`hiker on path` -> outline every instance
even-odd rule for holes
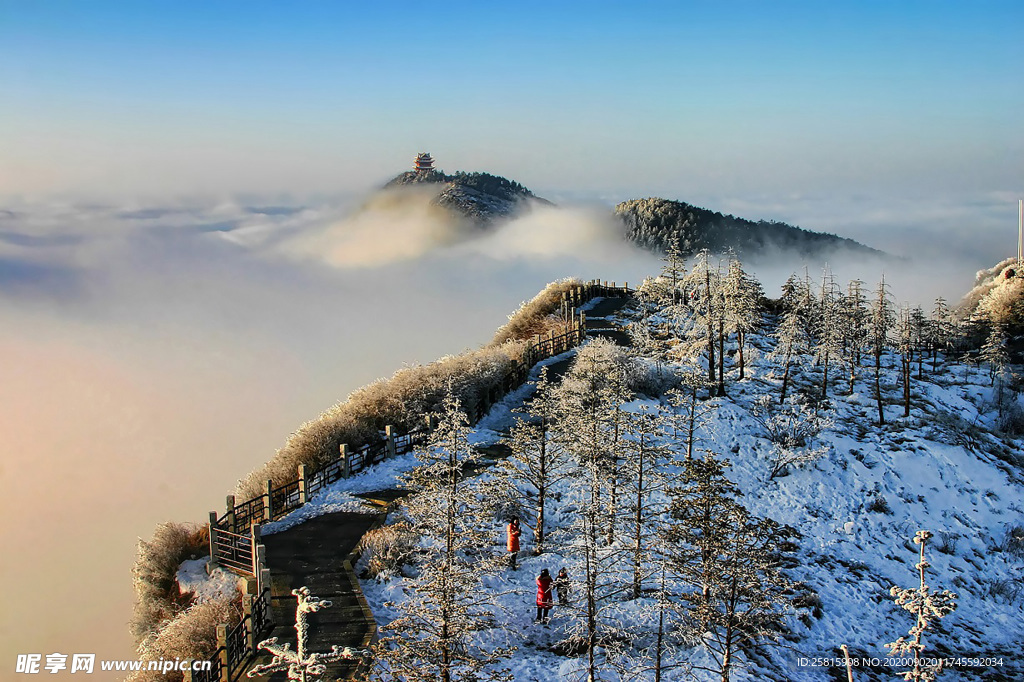
[[[552,580],[547,569],[543,569],[537,579],[537,597],[536,601],[537,609],[537,622],[547,623],[549,620],[549,614],[553,605],[552,592]]]
[[[520,547],[520,540],[521,530],[519,521],[517,517],[513,517],[507,527],[507,549],[509,553],[510,561],[510,565],[513,570],[517,570],[517,558]]]
[[[560,606],[568,606],[569,579],[566,568],[561,568],[554,581],[554,586],[557,593]]]

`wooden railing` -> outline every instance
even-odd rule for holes
[[[209,669],[200,671],[186,670],[184,674],[184,682],[234,682],[243,678],[248,664],[254,656],[258,645],[273,629],[270,601],[271,597],[269,585],[265,585],[262,589],[257,589],[257,580],[253,579],[247,582],[247,590],[243,597],[243,615],[239,623],[230,628],[226,625],[219,625],[216,630],[217,648],[213,655],[208,659],[210,663]]]
[[[312,472],[304,465],[299,465],[296,479],[276,487],[268,479],[264,493],[237,505],[233,496],[227,496],[227,511],[221,516],[211,510],[209,521],[211,563],[251,577],[252,596],[243,597],[244,619],[233,628],[217,626],[218,649],[210,659],[211,671],[185,673],[186,682],[233,682],[241,677],[244,668],[257,654],[257,645],[273,626],[270,608],[270,576],[265,564],[265,549],[260,542],[260,525],[280,518],[304,505],[316,494],[342,478],[347,478],[377,463],[412,451],[427,440],[430,428],[425,424],[402,435],[396,435],[394,426],[387,426],[382,439],[353,450],[346,443],[340,446],[339,458]],[[633,292],[626,283],[623,287],[595,280],[564,292],[560,309],[567,324],[567,330],[559,335],[536,336],[528,343],[520,361],[515,363],[511,371],[478,402],[467,416],[473,424],[478,423],[500,399],[526,381],[532,367],[538,362],[565,352],[580,344],[586,336],[586,316],[577,309],[595,297],[629,297]]]

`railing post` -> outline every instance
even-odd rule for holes
[[[260,524],[254,524],[251,529],[250,538],[250,545],[252,565],[252,572],[254,576],[258,575],[260,571],[265,563],[265,556],[264,559],[264,564],[261,564],[261,558],[259,552],[259,548],[264,546],[261,544],[262,534]]]
[[[264,498],[264,521],[269,523],[273,520],[272,497],[273,484],[272,480],[267,479],[265,483]]]
[[[253,578],[245,580],[245,591],[242,596],[243,614],[243,621],[248,620],[248,624],[246,627],[246,643],[248,651],[254,652],[256,648],[255,633],[255,624],[253,621],[253,603],[257,580]]]
[[[342,477],[348,479],[351,474],[351,462],[349,456],[349,448],[348,444],[340,444],[340,457],[342,465]]]
[[[397,455],[397,448],[395,438],[395,427],[389,424],[385,426],[386,448],[386,459],[394,459]]]
[[[220,670],[220,678],[221,682],[230,682],[230,672],[228,668],[227,631],[227,625],[221,624],[216,627],[217,646],[219,650],[219,656],[221,665]]]
[[[228,530],[233,533],[237,533],[237,529],[235,511],[235,495],[227,495],[226,500],[226,522]]]
[[[210,554],[209,570],[211,570],[217,566],[217,558],[215,534],[217,531],[217,511],[209,511],[209,532]]]
[[[273,610],[271,607],[271,595],[272,591],[271,587],[272,583],[270,570],[264,567],[261,571],[259,578],[259,587],[260,595],[267,594],[266,603],[265,615],[267,623],[274,623],[274,618]]]
[[[307,504],[309,500],[307,474],[307,469],[305,464],[299,464],[297,468],[299,493],[299,506]]]

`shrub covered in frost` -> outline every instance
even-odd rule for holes
[[[188,606],[190,599],[187,595],[180,595],[175,577],[182,561],[208,555],[209,537],[207,527],[194,524],[167,522],[157,526],[151,541],[139,540],[136,560],[132,570],[136,602],[130,629],[137,644],[143,641],[163,624]]]
[[[142,661],[184,659],[199,660],[210,658],[216,650],[216,629],[218,625],[227,625],[229,629],[237,624],[241,618],[240,600],[234,598],[223,598],[194,604],[163,625],[139,646]],[[179,682],[183,677],[182,673],[174,671],[164,675],[157,671],[143,671],[128,676],[125,682]]]
[[[359,542],[356,550],[362,554],[361,561],[365,561],[365,571],[369,577],[384,580],[396,575],[404,564],[412,558],[419,543],[420,537],[405,521],[396,524],[385,526],[368,531]]]
[[[583,283],[579,279],[571,278],[551,283],[531,300],[523,303],[517,311],[509,316],[509,321],[497,331],[491,343],[492,346],[502,344],[510,340],[519,340],[528,339],[538,334],[544,335],[559,327],[559,318],[552,319],[552,315],[558,310],[564,293]]]

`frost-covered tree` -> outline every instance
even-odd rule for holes
[[[936,664],[929,664],[922,657],[924,646],[922,641],[924,632],[936,621],[955,611],[957,595],[947,590],[933,592],[926,583],[925,570],[930,565],[925,558],[925,544],[933,535],[930,531],[922,530],[915,533],[914,542],[920,546],[919,561],[916,565],[919,577],[919,584],[917,588],[900,588],[894,585],[889,592],[896,604],[916,616],[916,622],[909,632],[910,638],[902,637],[895,641],[886,645],[892,656],[912,655],[914,659],[913,668],[900,674],[904,680],[916,682],[933,682],[942,668],[942,659]]]
[[[996,323],[992,325],[986,340],[979,353],[979,360],[989,365],[990,385],[994,386],[997,376],[1003,374],[1009,363],[1009,355],[1007,351],[1007,335],[1006,326],[1000,323]]]
[[[937,367],[937,357],[939,352],[946,353],[952,345],[953,333],[952,315],[949,306],[943,297],[936,297],[928,326],[928,339],[932,354],[933,372]]]
[[[688,323],[685,329],[685,339],[684,350],[690,358],[705,353],[707,358],[709,385],[715,385],[717,378],[716,349],[718,343],[717,332],[721,307],[719,303],[719,277],[710,262],[710,255],[705,249],[698,256],[691,270],[684,280],[689,315],[687,319]]]
[[[783,315],[773,334],[776,344],[770,355],[771,358],[783,361],[783,378],[779,403],[785,403],[789,385],[791,368],[794,358],[809,352],[813,345],[813,339],[809,331],[813,314],[814,302],[806,283],[792,275],[783,287]]]
[[[654,594],[653,603],[647,603],[641,608],[638,619],[642,622],[641,630],[637,632],[632,655],[624,655],[617,661],[624,680],[649,680],[652,674],[655,682],[661,682],[672,675],[671,679],[693,679],[692,666],[684,657],[687,646],[680,633],[679,623],[686,613],[685,603],[678,596],[685,587],[672,573],[668,555],[662,550],[652,565],[652,581],[656,586],[646,592]]]
[[[921,307],[916,306],[910,310],[910,323],[913,341],[912,345],[913,351],[916,354],[918,367],[918,379],[923,381],[923,362],[928,343],[928,321]]]
[[[413,579],[408,599],[393,605],[401,614],[382,629],[385,633],[376,648],[376,674],[383,679],[440,682],[511,679],[506,672],[486,669],[510,653],[505,647],[486,648],[479,645],[476,634],[496,626],[494,594],[482,586],[482,579],[497,570],[503,557],[491,550],[491,534],[486,533],[482,510],[471,480],[463,475],[466,467],[474,464],[480,456],[468,443],[468,419],[450,390],[443,403],[444,411],[425,448],[416,452],[420,465],[409,473],[405,484],[416,492],[406,501],[406,512],[413,528],[424,536],[418,576]]]
[[[621,548],[606,541],[605,531],[615,520],[615,494],[615,464],[619,457],[620,416],[618,407],[628,396],[623,368],[624,351],[607,340],[595,339],[581,350],[558,390],[559,405],[558,437],[577,471],[570,479],[569,503],[578,510],[570,526],[561,530],[560,542],[575,561],[574,574],[581,576],[581,605],[573,611],[569,634],[585,653],[588,680],[596,680],[602,663],[598,648],[610,641],[615,628],[607,615],[623,588],[613,569],[623,558]]]
[[[813,350],[816,360],[823,370],[821,389],[822,398],[827,398],[830,363],[842,354],[844,329],[841,318],[841,294],[830,271],[826,269],[823,273],[820,294],[817,307],[817,313],[814,319],[815,335],[815,342]]]
[[[724,316],[726,333],[736,333],[738,354],[739,380],[744,379],[745,371],[744,349],[747,335],[758,330],[761,325],[761,300],[763,293],[760,283],[745,272],[738,258],[733,257],[729,260],[727,272],[721,286],[724,302]]]
[[[563,444],[555,436],[555,428],[558,415],[558,402],[555,395],[554,386],[547,378],[547,368],[542,368],[533,397],[523,410],[529,415],[526,419],[518,419],[505,442],[511,449],[511,455],[498,464],[498,476],[507,486],[515,490],[517,497],[534,518],[534,552],[543,553],[546,536],[546,520],[550,490],[570,473]]]
[[[700,442],[702,433],[711,422],[711,416],[717,407],[716,402],[703,400],[698,397],[698,392],[708,388],[708,382],[697,369],[683,370],[679,375],[680,387],[669,391],[666,397],[673,410],[669,417],[672,429],[672,439],[685,453],[685,459],[691,459],[696,445]]]
[[[863,292],[863,282],[859,280],[851,280],[848,286],[847,293],[843,298],[841,304],[841,316],[843,331],[844,353],[848,367],[849,392],[853,393],[858,370],[861,360],[861,354],[865,345],[867,336],[867,311],[865,298]]]
[[[637,600],[641,595],[645,576],[645,567],[649,566],[662,517],[668,506],[667,490],[672,480],[669,466],[675,457],[665,443],[669,423],[661,407],[652,409],[643,405],[638,412],[623,412],[625,429],[623,441],[623,475],[626,491],[625,511],[628,515],[628,535],[631,547],[632,597]]]
[[[686,256],[680,246],[678,234],[669,244],[663,259],[664,263],[661,274],[668,287],[668,303],[674,305],[679,303],[685,298],[683,283],[686,273]]]
[[[895,318],[890,294],[883,275],[880,280],[870,314],[868,333],[868,340],[875,362],[874,384],[879,418],[879,425],[885,425],[883,399],[881,385],[881,359],[890,342],[890,338]]]
[[[723,682],[728,682],[740,651],[760,640],[776,638],[789,600],[785,593],[791,584],[780,572],[781,558],[796,532],[771,520],[753,517],[738,501],[740,492],[725,476],[726,462],[719,462],[709,452],[706,457],[685,462],[685,483],[672,491],[671,524],[664,537],[673,572],[689,586],[681,596],[689,608],[680,626],[688,639],[703,646],[714,663],[713,667],[698,668],[716,673]]]
[[[626,328],[633,349],[640,355],[654,360],[659,373],[661,372],[663,363],[669,359],[669,344],[652,329],[652,315],[645,315],[630,323]]]
[[[904,410],[905,417],[910,415],[911,392],[910,387],[915,346],[917,342],[914,320],[912,311],[904,306],[898,310],[896,329],[896,346],[900,355],[900,371]]]

